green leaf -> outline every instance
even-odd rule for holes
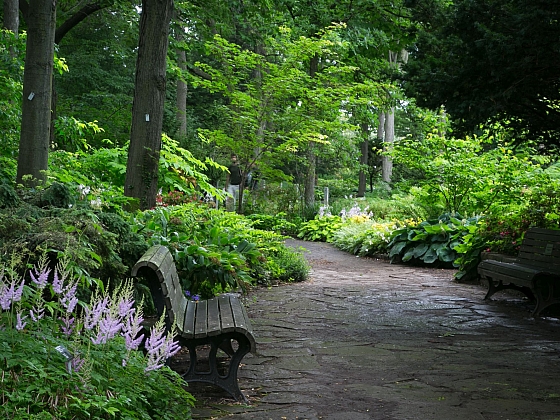
[[[429,248],[430,247],[428,243],[422,243],[413,248],[413,255],[415,258],[419,258],[423,256]]]
[[[400,254],[407,244],[407,242],[399,242],[397,243],[391,247],[389,254],[389,257],[392,258],[395,256]]]
[[[438,258],[436,249],[438,248],[433,245],[426,251],[422,259],[426,264],[431,264],[435,262]]]
[[[437,250],[437,255],[440,260],[444,262],[453,262],[456,258],[456,252],[447,247],[442,247]]]

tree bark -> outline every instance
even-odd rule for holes
[[[316,163],[317,159],[315,151],[315,143],[310,143],[308,151],[308,168],[305,181],[304,196],[305,207],[312,207],[315,203],[315,190],[316,168]],[[309,73],[311,78],[315,78],[317,71],[318,73],[319,56],[315,55],[310,62],[310,71]]]
[[[167,55],[169,27],[173,9],[173,0],[143,0],[140,24],[140,33],[132,114],[131,138],[126,171],[124,195],[138,199],[137,205],[142,209],[154,208],[156,202],[159,163],[162,137],[163,114],[166,84],[166,59]]]
[[[179,78],[177,81],[177,100],[176,98],[177,113],[176,117],[179,122],[178,135],[182,137],[186,137],[187,133],[187,123],[186,104],[187,100],[188,88],[187,83],[183,80]],[[186,59],[186,54],[184,50],[177,50],[177,59],[179,68],[183,71],[187,70]]]
[[[304,195],[305,193],[304,200],[306,207],[312,207],[315,203],[315,189],[316,167],[316,163],[317,157],[314,149],[315,147],[315,143],[310,143],[308,151],[308,167],[306,177]]]
[[[385,153],[390,150],[394,141],[394,108],[392,108],[386,112],[383,149]],[[382,160],[382,180],[387,183],[390,183],[392,178],[393,163],[391,157],[385,154],[384,153]]]
[[[48,153],[49,149],[53,65],[54,57],[54,45],[56,21],[56,1],[30,0],[27,18],[27,33],[22,112],[22,124],[21,128],[16,182],[29,186],[34,186],[44,179],[48,163]],[[33,177],[28,180],[27,175]]]
[[[19,28],[19,0],[4,0],[3,9],[3,27],[8,30],[12,31],[17,37]]]
[[[364,138],[363,139],[361,145],[361,149],[360,164],[358,192],[356,196],[364,198],[367,184],[366,173],[366,168],[368,164],[369,150],[369,125],[366,123],[361,123],[361,131]]]

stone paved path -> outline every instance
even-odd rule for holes
[[[490,302],[482,301],[485,291],[480,285],[459,284],[452,279],[453,271],[393,265],[381,260],[358,258],[335,249],[327,244],[292,241],[292,245],[304,245],[308,250],[306,256],[314,268],[309,282],[257,290],[249,299],[248,309],[257,338],[258,355],[246,357],[239,374],[241,387],[251,404],[218,404],[226,401],[215,397],[202,401],[194,413],[196,418],[234,419],[383,420],[547,420],[560,419],[560,321],[553,317],[538,319],[530,318],[530,306],[520,297],[503,295]]]

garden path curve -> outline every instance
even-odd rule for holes
[[[387,261],[353,256],[324,243],[312,243],[290,240],[289,246],[303,246],[312,268],[311,279],[306,282],[256,290],[249,297],[248,308],[257,340],[258,355],[247,355],[239,373],[241,387],[251,405],[230,403],[217,392],[191,389],[199,400],[193,418],[280,420],[306,419],[311,420],[497,420],[560,419],[560,320],[554,317],[535,319],[530,317],[531,306],[522,297],[501,295],[497,301],[482,301],[486,291],[481,285],[456,283],[453,279],[453,270],[431,269],[389,264]]]

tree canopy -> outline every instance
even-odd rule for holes
[[[560,3],[543,0],[454,0],[409,0],[408,4],[418,25],[418,39],[406,69],[406,85],[408,94],[417,98],[419,105],[436,109],[443,105],[455,123],[455,127],[465,133],[471,132],[484,123],[500,121],[513,129],[518,140],[529,139],[556,145],[560,144],[560,33]]]

